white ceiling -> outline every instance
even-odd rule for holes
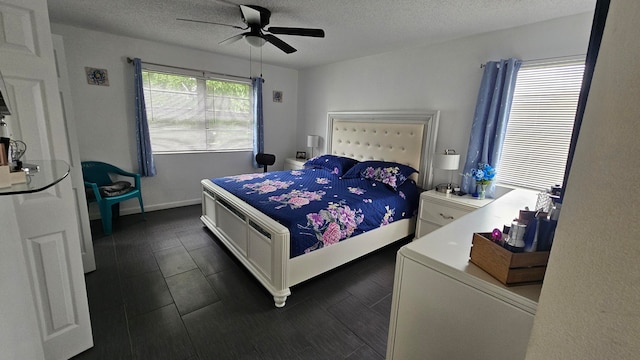
[[[262,49],[262,62],[299,69],[410,47],[436,43],[467,36],[590,11],[594,10],[596,0],[270,0],[263,1],[221,0],[47,0],[51,22],[70,25],[114,34],[178,45],[244,58],[249,57],[249,46],[244,40],[228,45],[221,45],[217,43],[242,31],[224,26],[179,21],[175,18],[187,18],[235,25],[244,27],[239,8],[231,3],[259,5],[272,11],[270,26],[323,28],[326,34],[326,38],[314,38],[284,35],[277,36],[299,50],[289,56],[268,43]],[[260,56],[254,47],[252,57]]]

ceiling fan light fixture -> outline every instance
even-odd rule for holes
[[[245,38],[248,44],[254,47],[262,47],[266,42],[267,41],[263,38],[258,36],[252,35],[246,35]]]

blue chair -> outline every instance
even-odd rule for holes
[[[109,236],[112,232],[112,217],[119,217],[119,203],[129,199],[138,198],[143,219],[144,219],[144,210],[141,192],[141,175],[125,171],[113,165],[107,163],[95,161],[85,161],[81,162],[84,181],[88,202],[97,202],[99,207],[104,234]],[[113,181],[110,174],[134,178],[134,185],[126,181]]]

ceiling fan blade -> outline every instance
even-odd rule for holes
[[[245,30],[249,28],[244,28],[239,26],[226,24],[221,23],[213,22],[198,20],[190,19],[178,18],[175,20],[190,22],[202,23],[209,24],[219,25],[236,28],[236,29]]]
[[[291,46],[275,36],[270,34],[265,34],[261,36],[264,38],[264,39],[280,49],[284,52],[288,54],[290,54],[297,51],[296,49]]]
[[[247,25],[252,26],[257,26],[261,28],[267,25],[269,20],[268,15],[266,18],[266,23],[263,23],[263,19],[262,12],[259,10],[263,8],[255,6],[239,5],[242,15]],[[269,10],[263,9],[267,11]]]
[[[219,0],[214,0],[214,1],[223,5],[229,6],[232,7],[237,7],[240,5],[230,2],[231,1]]]
[[[324,30],[320,29],[301,28],[285,27],[270,27],[266,31],[274,34],[291,35],[301,36],[316,37],[324,38],[325,36]]]
[[[225,45],[233,43],[243,38],[244,36],[245,35],[249,33],[244,33],[242,34],[237,34],[218,43],[221,45]]]

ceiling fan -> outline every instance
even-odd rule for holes
[[[255,5],[238,5],[240,10],[243,21],[247,26],[243,27],[232,25],[206,21],[178,18],[177,20],[220,25],[249,31],[239,34],[233,36],[220,42],[220,44],[229,44],[237,41],[243,38],[251,45],[257,47],[262,47],[267,41],[289,55],[297,50],[273,34],[302,36],[323,38],[326,35],[322,29],[283,27],[274,27],[264,28],[269,24],[271,13],[268,9]]]

